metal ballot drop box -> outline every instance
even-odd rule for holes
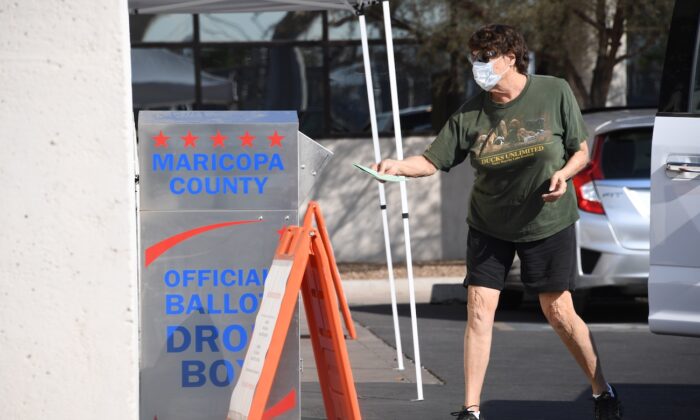
[[[140,365],[140,419],[145,420],[225,420],[230,398],[243,363],[262,296],[263,285],[283,227],[298,223],[300,206],[309,192],[317,175],[330,158],[331,153],[299,132],[296,111],[142,111],[139,115],[138,133],[139,143]],[[288,334],[268,406],[295,392],[297,403],[279,419],[300,419],[299,327],[297,310]]]

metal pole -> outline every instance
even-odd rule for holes
[[[392,260],[391,249],[384,184],[378,182],[379,199],[383,225],[384,239],[390,290],[397,356],[398,370],[404,370],[403,355],[398,318],[396,291]],[[381,162],[381,157],[376,120],[376,115],[373,84],[372,77],[369,51],[368,47],[365,17],[363,14],[358,14],[359,19],[362,43],[362,48],[369,109],[372,135],[374,149],[375,161],[377,163]]]
[[[423,400],[422,376],[419,345],[415,299],[415,291],[412,266],[409,223],[409,215],[405,179],[400,184],[402,213],[406,254],[407,273],[408,277],[411,319],[414,353],[416,372],[417,396],[418,401]],[[403,153],[396,78],[392,32],[390,14],[389,2],[385,0],[382,4],[384,20],[390,83],[393,119],[397,153],[397,159],[401,160],[404,158]]]

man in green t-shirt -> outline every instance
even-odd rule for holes
[[[508,25],[488,25],[476,31],[468,41],[475,82],[484,89],[460,107],[421,156],[413,156],[400,161],[387,159],[372,167],[380,173],[417,177],[432,175],[439,170],[448,171],[469,157],[475,176],[468,212],[467,273],[464,284],[467,289],[468,318],[464,342],[465,399],[462,410],[452,414],[460,420],[485,420],[479,409],[481,391],[489,358],[494,316],[499,297],[516,252],[521,260],[521,278],[527,291],[537,293],[545,316],[583,370],[592,385],[595,420],[622,419],[622,408],[616,391],[604,378],[598,354],[588,328],[574,310],[571,294],[575,287],[576,265],[576,243],[574,227],[578,214],[571,178],[588,163],[587,132],[577,103],[566,81],[553,77],[527,74],[528,50],[522,35]]]

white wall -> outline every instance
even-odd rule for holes
[[[319,140],[323,146],[333,151],[334,155],[329,164],[323,171],[310,195],[311,199],[319,202],[326,220],[337,260],[341,262],[385,262],[384,240],[376,181],[354,168],[351,163],[361,163],[367,165],[375,161],[371,139]],[[447,173],[439,173],[431,177],[408,180],[407,185],[410,219],[411,247],[414,260],[419,261],[450,259],[463,259],[466,251],[466,220],[468,196],[473,180],[471,166],[466,162]],[[405,255],[399,185],[394,183],[385,183],[393,256],[398,261],[404,261]],[[409,156],[422,153],[434,137],[410,137],[404,139],[404,155]],[[383,158],[396,157],[394,138],[381,138],[380,142]]]
[[[0,419],[137,419],[138,391],[136,241],[128,21],[126,1],[63,0],[0,0],[0,148],[0,200],[2,209],[0,247]]]

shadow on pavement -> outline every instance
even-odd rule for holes
[[[655,420],[661,418],[684,420],[700,419],[700,406],[697,402],[700,398],[700,385],[650,384],[618,384],[616,386],[623,404],[623,418],[634,420]],[[585,390],[575,401],[542,401],[500,400],[492,399],[482,403],[482,411],[491,419],[556,420],[566,419],[571,420],[589,420],[593,415],[593,403],[589,393]]]
[[[450,412],[457,409],[458,395],[447,396],[440,386],[425,387],[426,395],[425,401],[417,402],[411,401],[414,390],[411,386],[404,386],[393,384],[372,384],[373,386],[358,385],[358,395],[363,418],[368,420],[383,419],[414,419],[419,420],[446,419],[450,418]],[[660,418],[679,420],[700,419],[700,407],[697,403],[700,398],[700,385],[635,384],[629,383],[616,383],[623,403],[624,418],[632,420],[655,420]],[[481,410],[489,420],[589,420],[593,418],[593,403],[587,387],[572,401],[547,401],[548,395],[543,389],[542,400],[511,400],[487,399],[482,402]],[[319,404],[314,407],[305,406],[302,419],[317,419],[324,418],[323,406]]]
[[[582,317],[586,323],[634,323],[647,324],[648,310],[648,304],[644,302],[638,302],[621,299],[616,301],[609,301],[591,304]],[[416,310],[419,318],[432,319],[440,319],[460,321],[466,321],[467,314],[464,304],[424,304],[416,304]],[[496,313],[496,322],[510,322],[547,323],[538,304],[534,302],[526,302],[520,308],[513,310],[498,309]],[[391,315],[391,307],[388,303],[379,305],[371,305],[353,306],[351,311],[356,311],[384,315]],[[410,317],[410,308],[408,304],[399,304],[397,307],[400,317]]]

